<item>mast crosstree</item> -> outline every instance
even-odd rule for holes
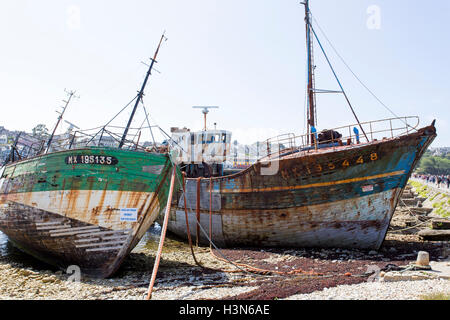
[[[305,0],[302,4],[305,5],[305,13],[306,35],[308,63],[308,79],[307,92],[308,98],[307,125],[307,131],[308,143],[314,144],[317,121],[316,97],[315,93],[341,93],[343,94],[350,109],[367,141],[369,140],[343,87],[316,33],[312,25],[311,21],[312,16],[309,5],[309,0]],[[341,90],[342,91],[318,90],[315,87],[315,70],[313,54],[313,40],[315,37],[323,54]]]

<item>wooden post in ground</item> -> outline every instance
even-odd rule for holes
[[[168,219],[170,212],[174,186],[175,182],[176,170],[176,166],[174,166],[172,175],[171,180],[170,189],[167,202],[163,226],[161,233],[159,245],[157,255],[153,269],[151,281],[147,293],[146,300],[150,300],[152,295],[153,288],[157,273],[161,256],[163,246],[168,224]]]

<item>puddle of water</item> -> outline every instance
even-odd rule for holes
[[[38,270],[56,270],[55,267],[48,265],[41,261],[27,254],[15,247],[4,233],[0,232],[0,256],[11,260],[11,261],[20,263]],[[156,252],[158,248],[160,239],[161,229],[161,225],[155,223],[146,233],[138,244],[133,250],[134,253],[145,252]],[[164,251],[174,251],[186,248],[189,246],[181,240],[177,239],[170,235],[167,235],[164,244]]]
[[[138,244],[133,250],[132,252],[140,252],[151,251],[156,252],[158,248],[160,240],[160,236],[162,229],[161,225],[155,222],[146,233]],[[174,251],[190,247],[187,243],[182,240],[177,238],[173,235],[167,233],[164,242],[164,252],[170,251]]]
[[[6,256],[7,254],[7,249],[8,239],[6,235],[1,232],[0,233],[0,256]]]
[[[9,240],[7,236],[4,233],[0,232],[0,256],[8,259],[14,262],[20,263],[24,265],[24,267],[28,268],[32,268],[38,270],[50,270],[55,271],[58,269],[55,267],[47,264],[22,251],[14,246]]]

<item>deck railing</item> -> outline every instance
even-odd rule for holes
[[[9,156],[4,161],[0,161],[0,165],[41,155],[46,153],[88,147],[109,147],[116,148],[119,146],[124,128],[115,126],[110,126],[84,130],[73,131],[60,135],[54,136],[49,146],[48,143],[49,137],[37,137],[23,132],[18,135],[15,141],[11,146],[11,150]],[[147,128],[130,128],[125,143],[122,148],[143,151],[155,151],[156,146],[153,145],[149,147],[141,144],[139,132]]]
[[[296,136],[292,133],[280,135],[269,139],[264,142],[267,148],[267,156],[272,156],[293,150],[310,151],[325,147],[330,147],[335,148],[340,146],[367,143],[374,141],[398,137],[416,131],[419,124],[419,117],[415,116],[403,117],[385,119],[344,126],[331,129],[326,129],[320,132]],[[327,131],[338,132],[342,137],[336,138],[334,134],[331,134],[331,139],[319,139],[319,135]]]

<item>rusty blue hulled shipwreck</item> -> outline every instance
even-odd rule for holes
[[[427,148],[437,136],[434,123],[420,129],[418,117],[400,117],[368,122],[360,122],[327,56],[313,27],[309,1],[305,1],[306,36],[308,56],[307,119],[308,127],[306,135],[289,134],[271,139],[259,144],[266,152],[254,164],[243,170],[231,172],[225,168],[225,161],[230,152],[231,133],[226,131],[209,130],[174,132],[171,153],[186,177],[173,195],[168,225],[169,231],[185,239],[191,237],[201,244],[211,243],[221,247],[241,246],[260,247],[331,247],[377,249],[382,245],[399,199],[415,166]],[[325,92],[315,88],[313,53],[313,38],[317,42],[335,76],[341,90],[356,119],[356,124],[331,130],[317,131],[316,106],[316,93]]]

